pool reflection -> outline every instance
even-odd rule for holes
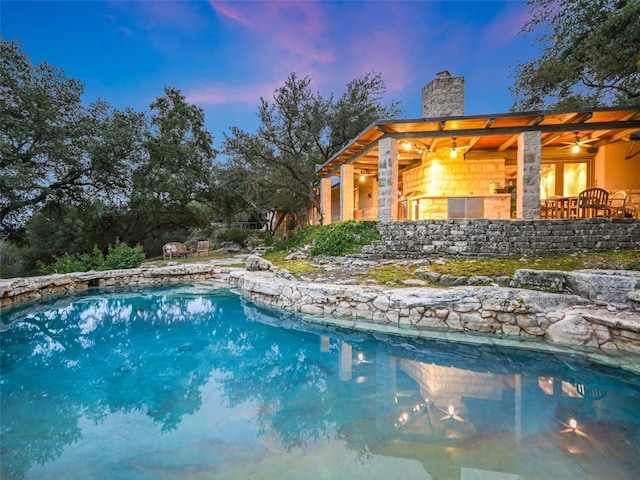
[[[88,296],[56,303],[53,307],[16,315],[2,334],[2,478],[182,478],[307,478],[310,466],[322,465],[324,478],[388,478],[402,468],[403,478],[466,479],[619,479],[640,477],[640,380],[620,370],[598,367],[581,358],[423,340],[412,340],[323,328],[289,313],[259,308],[228,293],[175,288],[134,294]]]

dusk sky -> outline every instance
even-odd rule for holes
[[[18,40],[34,63],[45,61],[63,69],[67,75],[85,83],[84,101],[88,104],[100,97],[119,109],[129,107],[149,113],[149,104],[163,93],[164,85],[178,88],[188,100],[202,108],[217,148],[232,125],[254,133],[258,125],[256,114],[260,96],[270,101],[275,91],[293,71],[300,77],[310,76],[314,90],[339,96],[349,81],[368,72],[380,72],[387,86],[387,100],[399,100],[407,118],[421,118],[421,90],[439,71],[447,70],[456,76],[465,76],[466,87],[465,114],[483,114],[507,112],[513,102],[509,90],[511,69],[518,63],[538,56],[531,39],[517,35],[526,18],[523,1],[226,1],[58,1],[0,0],[0,28],[4,40]]]

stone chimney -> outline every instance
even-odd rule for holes
[[[436,74],[436,78],[423,87],[422,92],[422,117],[436,117],[459,116],[464,115],[464,77],[453,77],[450,72],[445,70]]]

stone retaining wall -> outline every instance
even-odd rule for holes
[[[590,300],[576,295],[549,293],[518,288],[484,287],[424,288],[385,288],[381,286],[361,286],[301,283],[277,277],[273,272],[247,272],[237,271],[230,274],[230,283],[238,288],[243,295],[259,303],[291,311],[320,316],[318,321],[362,330],[392,332],[417,336],[422,332],[435,330],[484,334],[484,339],[499,337],[547,341],[551,343],[592,348],[611,353],[623,351],[640,355],[640,315],[633,309],[614,312],[593,304]]]
[[[38,299],[43,296],[55,294],[63,294],[95,287],[107,288],[112,287],[150,287],[178,283],[185,283],[208,280],[227,280],[230,269],[208,264],[185,264],[185,265],[151,268],[140,268],[93,272],[88,272],[42,276],[24,278],[0,279],[0,308],[22,301]]]
[[[640,249],[640,220],[602,218],[596,219],[538,220],[488,220],[484,219],[462,220],[434,220],[391,222],[378,222],[378,229],[382,238],[363,248],[361,256],[371,258],[394,258],[411,259],[434,255],[449,256],[476,256],[499,257],[529,255],[534,256],[552,253],[569,253]]]
[[[342,326],[365,331],[377,331],[406,336],[433,336],[435,331],[445,338],[448,332],[464,334],[467,342],[484,343],[507,339],[535,341],[525,347],[545,350],[545,345],[576,347],[595,353],[599,352],[618,365],[640,373],[640,301],[638,294],[640,276],[616,274],[606,276],[581,274],[567,277],[567,272],[549,272],[547,276],[530,271],[514,276],[514,282],[562,291],[565,285],[582,285],[581,290],[586,296],[538,291],[525,288],[505,288],[494,286],[470,286],[447,288],[390,288],[379,285],[349,285],[309,283],[292,280],[287,272],[269,267],[268,262],[260,259],[267,271],[255,271],[202,264],[111,271],[0,280],[0,299],[3,306],[56,293],[71,293],[89,288],[143,287],[182,283],[214,281],[223,282],[252,302],[310,315],[309,320],[322,324]],[[602,284],[616,285],[616,294],[611,300],[628,301],[623,306],[606,303],[597,295],[598,287],[589,286]],[[619,353],[631,353],[634,360],[620,359]]]

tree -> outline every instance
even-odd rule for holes
[[[258,112],[261,124],[256,134],[251,134],[233,126],[229,136],[225,134],[224,151],[232,158],[247,165],[254,174],[253,178],[260,185],[260,195],[269,199],[273,207],[284,208],[300,220],[310,204],[320,213],[320,207],[317,189],[316,165],[324,163],[340,150],[344,145],[375,120],[395,118],[401,113],[396,102],[384,107],[381,102],[386,88],[380,74],[366,74],[350,82],[344,94],[336,101],[332,95],[326,100],[320,93],[312,91],[310,77],[299,78],[293,72],[281,87],[274,92],[273,104],[261,97]]]
[[[50,201],[73,201],[80,195],[83,188],[88,184],[86,159],[82,153],[82,144],[85,112],[80,102],[84,87],[79,81],[66,77],[63,71],[45,63],[34,65],[16,42],[0,40],[0,169],[3,173],[0,177],[0,226],[10,240],[21,241],[26,220],[33,211]]]
[[[206,202],[216,193],[212,191],[213,179],[213,162],[215,155],[212,136],[204,126],[204,113],[199,107],[187,103],[179,90],[165,86],[164,95],[152,103],[151,128],[147,133],[143,145],[146,151],[146,158],[131,171],[131,192],[126,206],[126,215],[121,216],[121,240],[126,243],[141,243],[166,231],[202,225],[207,221],[200,215],[199,202]]]
[[[511,110],[564,109],[610,105],[636,105],[640,98],[640,14],[640,3],[636,0],[529,0],[526,5],[530,13],[530,18],[521,31],[524,36],[538,32],[536,42],[542,46],[541,56],[529,62],[519,63],[512,72],[515,83],[511,90],[516,100]]]

